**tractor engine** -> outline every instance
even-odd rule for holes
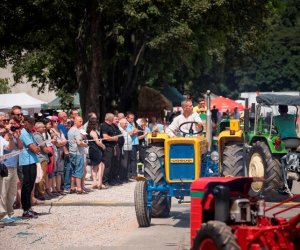
[[[251,208],[249,199],[234,197],[236,198],[230,197],[230,189],[223,185],[218,185],[213,189],[212,193],[214,194],[215,202],[214,207],[215,205],[215,220],[222,221],[226,223],[230,221],[230,223],[236,224],[243,223],[252,223],[251,212]]]
[[[250,203],[248,199],[242,198],[240,199],[238,199],[234,200],[231,206],[230,213],[230,220],[234,223],[244,223],[251,222],[251,216]]]

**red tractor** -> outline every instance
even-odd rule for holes
[[[190,215],[191,239],[191,249],[204,250],[231,250],[240,249],[245,250],[276,249],[288,249],[286,250],[300,249],[300,211],[295,207],[300,207],[300,203],[295,203],[280,209],[279,206],[286,202],[300,197],[300,195],[297,195],[273,206],[266,208],[266,204],[264,200],[257,198],[250,198],[248,194],[253,178],[245,177],[209,177],[205,178],[201,178],[191,184],[191,211]],[[280,217],[277,215],[291,210],[296,211],[294,216],[288,219]],[[266,213],[273,212],[273,217],[267,217]]]

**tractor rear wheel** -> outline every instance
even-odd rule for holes
[[[223,222],[219,221],[209,221],[206,223],[202,224],[202,228],[198,231],[196,238],[195,236],[194,244],[192,248],[192,250],[207,250],[205,249],[214,250],[236,250],[240,249],[236,241],[235,236],[232,232],[232,229]]]
[[[155,185],[161,185],[165,184],[164,171],[163,165],[164,165],[164,147],[151,146],[147,150],[144,167],[144,175],[148,180],[151,179]],[[171,199],[166,192],[158,191],[152,192],[152,198],[151,217],[168,217],[170,213],[171,205]],[[157,157],[157,159],[153,161],[152,155],[155,154]]]
[[[244,163],[243,144],[239,143],[231,143],[227,145],[226,145],[223,152],[222,174],[222,176],[245,176],[244,165]]]
[[[249,154],[248,162],[247,167],[248,165],[248,177],[257,177],[264,178],[264,181],[259,181],[251,183],[251,187],[249,192],[250,196],[257,196],[261,194],[271,196],[278,193],[278,190],[283,187],[282,173],[279,160],[274,157],[271,153],[267,145],[264,142],[258,141],[251,147]]]
[[[136,184],[134,194],[134,199],[136,215],[138,223],[140,227],[149,227],[151,222],[151,214],[150,210],[147,206],[147,185],[148,187],[147,181],[138,181]]]

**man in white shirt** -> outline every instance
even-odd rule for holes
[[[181,129],[184,133],[188,134],[192,124],[193,133],[196,133],[201,131],[203,127],[202,121],[198,114],[195,112],[193,112],[193,105],[191,101],[190,100],[186,100],[181,102],[182,105],[183,113],[180,115],[174,118],[173,122],[167,127],[166,132],[171,138],[178,136],[183,136],[180,133],[179,129],[180,125],[186,122],[196,122],[193,124],[189,123],[182,126],[181,125]]]

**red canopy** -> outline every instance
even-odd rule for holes
[[[221,112],[226,112],[228,109],[231,113],[233,111],[236,106],[240,112],[244,110],[244,106],[243,105],[238,103],[231,99],[220,96],[215,98],[211,101],[211,108],[213,108],[213,106],[217,106],[215,107]]]

